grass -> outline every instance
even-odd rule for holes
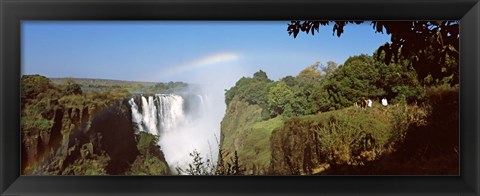
[[[23,128],[27,131],[31,129],[44,130],[50,129],[53,124],[50,120],[44,119],[35,119],[24,117],[22,117],[21,120],[21,124]]]
[[[261,115],[262,109],[257,105],[251,105],[246,102],[234,99],[229,105],[225,116],[221,124],[222,128],[221,147],[223,151],[225,160],[228,161],[234,156],[234,152],[237,151],[239,159],[240,165],[244,167],[249,172],[255,172],[253,168],[258,171],[266,172],[269,166],[271,154],[270,145],[270,135],[275,128],[282,126],[283,122],[282,117],[279,117],[265,121],[262,121]]]
[[[250,126],[250,128],[245,131],[246,136],[244,141],[244,145],[250,148],[239,149],[239,156],[242,161],[250,164],[254,165],[259,168],[268,168],[270,164],[271,155],[270,142],[270,138],[271,134],[275,128],[281,127],[283,124],[283,117],[279,116],[277,117],[266,121],[258,122]]]

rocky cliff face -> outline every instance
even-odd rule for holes
[[[263,121],[261,117],[262,109],[257,105],[234,99],[228,106],[225,116],[221,124],[221,147],[224,161],[231,161],[235,152],[237,152],[239,165],[244,170],[243,173],[247,175],[264,175],[269,174],[269,170],[271,157],[271,145],[270,138],[271,134],[274,129],[282,126],[283,122],[283,118],[276,118]]]
[[[105,168],[107,174],[121,174],[129,169],[130,164],[132,164],[139,153],[136,147],[136,142],[131,120],[131,113],[130,108],[126,100],[117,101],[108,107],[94,114],[91,119],[88,120],[80,125],[77,133],[74,132],[69,138],[67,149],[76,148],[67,155],[64,164],[69,164],[71,160],[75,160],[75,156],[71,156],[80,151],[78,147],[90,143],[94,146],[93,151],[88,153],[99,155],[103,154],[108,155],[109,159],[108,163]],[[64,146],[62,149],[66,149]]]
[[[227,107],[226,113],[221,123],[221,128],[220,147],[222,151],[224,160],[229,161],[234,158],[233,157],[236,150],[238,153],[238,158],[241,166],[246,167],[245,169],[252,170],[253,168],[252,161],[248,160],[247,159],[243,152],[246,152],[251,149],[247,145],[248,141],[246,139],[247,134],[251,129],[251,125],[257,122],[261,121],[261,108],[256,105],[251,105],[245,102],[234,99]]]
[[[23,137],[23,152],[25,152],[26,160],[25,164],[26,168],[33,169],[28,167],[35,165],[33,172],[35,174],[75,174],[73,173],[64,173],[65,169],[80,159],[98,159],[99,157],[108,158],[104,169],[106,174],[120,174],[127,170],[138,154],[135,137],[131,122],[131,113],[128,103],[124,100],[118,100],[105,107],[92,108],[86,107],[77,108],[67,107],[63,109],[56,109],[53,113],[51,126],[44,129],[37,129],[33,128],[27,132],[32,134]]]
[[[227,151],[232,151],[239,150],[243,146],[242,133],[252,125],[253,123],[261,121],[261,108],[256,105],[251,105],[243,101],[235,100],[229,104],[227,108],[226,113],[221,123],[221,147]]]
[[[46,154],[51,153],[55,149],[67,149],[68,147],[70,135],[78,130],[88,130],[90,123],[91,114],[88,107],[83,107],[79,108],[73,107],[67,107],[63,108],[56,105],[49,113],[51,113],[51,115],[43,117],[47,119],[41,119],[48,123],[46,126],[22,126],[22,163],[23,169],[32,170],[28,166],[36,164],[43,159]],[[66,152],[62,153],[66,155]]]
[[[234,99],[228,106],[226,113],[221,125],[221,146],[222,152],[228,154],[223,158],[227,161],[231,159],[235,151],[238,152],[239,165],[245,169],[244,174],[266,175],[273,174],[279,174],[283,175],[294,174],[304,174],[310,172],[314,168],[320,167],[325,157],[320,151],[320,144],[318,135],[309,124],[298,123],[298,121],[287,119],[284,124],[284,117],[279,117],[264,121],[261,117],[262,109],[257,105]]]

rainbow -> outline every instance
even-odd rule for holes
[[[156,79],[160,79],[166,76],[172,75],[204,67],[221,63],[237,60],[237,59],[241,56],[237,54],[232,52],[222,52],[224,53],[219,53],[211,55],[206,56],[195,60],[184,64],[174,66],[168,69],[165,69],[160,72],[155,78]]]

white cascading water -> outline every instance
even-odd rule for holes
[[[144,131],[142,124],[142,120],[143,118],[138,109],[138,107],[135,102],[133,97],[129,101],[130,106],[131,104],[132,117],[132,121],[136,124],[139,131]]]
[[[158,118],[162,120],[160,120],[160,135],[176,130],[180,126],[182,125],[185,117],[183,109],[184,101],[182,97],[177,95],[165,94],[158,94],[156,96],[158,112]]]
[[[139,131],[146,131],[160,137],[159,144],[165,156],[166,161],[174,172],[176,167],[186,168],[192,161],[190,154],[195,150],[199,152],[204,158],[204,160],[209,159],[215,164],[217,159],[218,151],[217,145],[219,129],[219,120],[212,119],[212,113],[209,109],[209,100],[207,96],[203,95],[196,95],[197,100],[189,100],[190,108],[190,113],[185,113],[184,108],[186,102],[182,96],[171,94],[157,94],[149,97],[141,96],[141,105],[142,111],[140,112],[137,104],[133,98],[128,101],[131,106],[132,116],[132,121]]]
[[[142,124],[149,133],[156,135],[158,135],[157,120],[156,107],[154,107],[153,98],[152,96],[148,96],[148,101],[146,97],[143,96],[141,97],[142,101],[142,114],[143,118],[142,120]]]

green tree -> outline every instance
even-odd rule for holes
[[[285,82],[288,88],[292,91],[293,95],[292,100],[288,103],[289,105],[288,107],[292,109],[292,114],[290,115],[297,116],[306,115],[318,113],[319,109],[320,96],[321,88],[321,83],[324,81],[319,81],[316,79],[297,76],[297,77],[288,76],[281,79],[281,82]]]
[[[318,82],[318,80],[314,80],[303,78],[296,78],[297,82],[297,86],[290,87],[294,95],[294,97],[291,102],[291,106],[293,110],[294,115],[296,116],[314,114],[319,111],[319,107],[320,99],[319,101],[321,91],[322,91],[321,87],[321,83]]]
[[[288,116],[292,115],[293,111],[292,107],[291,106],[291,101],[293,100],[294,96],[293,92],[289,89],[286,83],[281,81],[271,88],[268,95],[268,104],[270,108],[273,113],[273,115],[279,115],[285,112]]]
[[[136,144],[139,154],[135,160],[131,165],[130,170],[127,174],[132,175],[166,175],[170,174],[170,170],[164,158],[164,155],[160,148],[158,144],[159,137],[146,132],[139,132],[136,136],[136,140],[137,144]]]
[[[288,85],[286,86],[293,87],[295,86],[298,85],[298,82],[296,78],[292,76],[287,76],[283,78],[279,81],[282,81],[286,83]]]
[[[249,102],[250,104],[254,104],[265,105],[267,101],[266,99],[270,85],[270,84],[274,82],[270,80],[264,71],[260,70],[254,74],[253,78],[246,77],[242,77],[239,81],[236,82],[235,86],[234,86],[225,92],[225,101],[227,106],[233,98],[237,96],[242,100]]]
[[[68,78],[67,83],[63,90],[65,94],[70,95],[78,95],[83,93],[83,92],[80,85],[76,83],[73,79],[69,79]]]
[[[380,78],[379,70],[375,67],[375,63],[374,59],[367,55],[353,56],[346,60],[345,64],[339,67],[326,81],[323,86],[324,90],[321,109],[325,111],[351,106],[355,102],[359,100],[363,97],[367,97],[372,99],[384,96],[384,91],[376,85]]]
[[[326,111],[338,109],[350,106],[364,97],[374,100],[378,100],[382,98],[386,98],[395,102],[402,101],[413,102],[422,100],[425,93],[423,88],[417,78],[415,70],[409,66],[399,63],[393,63],[386,65],[382,59],[378,60],[369,55],[360,55],[351,57],[325,80],[322,84],[322,89],[319,101],[321,111]]]
[[[21,94],[22,102],[26,100],[36,98],[39,94],[47,92],[49,89],[53,89],[54,88],[49,79],[44,76],[42,76],[37,74],[35,75],[23,75],[21,79]]]
[[[434,80],[441,80],[446,77],[453,77],[449,82],[453,85],[458,84],[459,54],[459,21],[371,21],[371,25],[376,33],[385,33],[391,36],[391,42],[386,43],[378,48],[378,54],[385,53],[384,63],[388,65],[393,61],[397,63],[403,60],[408,60],[409,64],[416,70],[418,79],[422,82],[425,77],[429,76]],[[314,34],[319,31],[319,27],[333,24],[333,33],[340,37],[344,31],[344,27],[348,24],[361,24],[365,21],[291,21],[287,29],[289,35],[297,36],[301,32]]]
[[[258,72],[254,73],[253,78],[254,79],[260,81],[270,81],[266,73],[267,72],[262,71],[264,70],[259,70]]]
[[[413,68],[404,62],[395,63],[393,62],[388,65],[384,64],[380,58],[380,62],[376,62],[379,70],[380,76],[379,80],[376,85],[381,88],[385,91],[384,97],[388,99],[393,101],[393,103],[403,101],[410,103],[423,100],[425,94],[425,90],[420,83],[416,72]]]

